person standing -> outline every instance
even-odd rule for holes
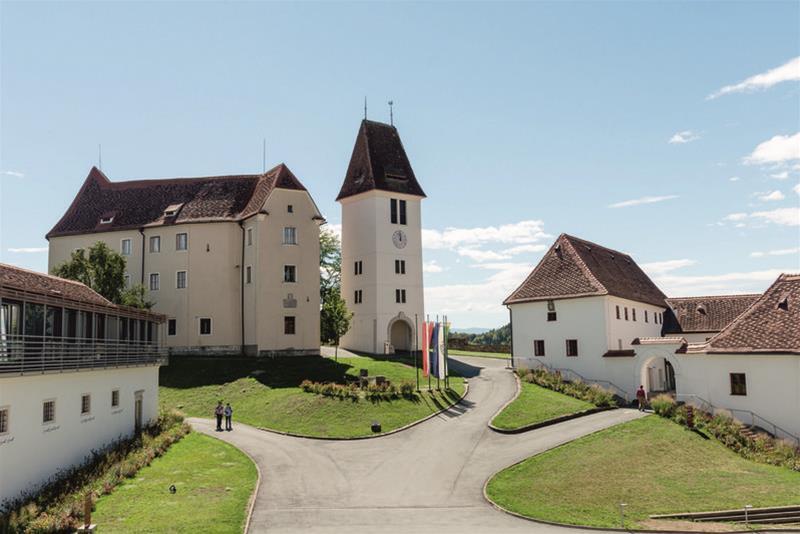
[[[233,411],[230,403],[227,403],[224,409],[225,423],[225,431],[232,431],[232,415]]]
[[[222,431],[222,420],[224,412],[224,408],[221,399],[217,405],[215,409],[216,425],[216,431]]]
[[[638,402],[639,411],[644,411],[646,406],[647,396],[645,391],[643,385],[640,386],[636,393],[636,397]]]

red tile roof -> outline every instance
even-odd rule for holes
[[[565,234],[562,234],[523,283],[505,300],[504,305],[532,301],[602,295],[610,295],[666,308],[665,296],[633,260],[629,255]]]
[[[0,263],[0,288],[8,288],[31,293],[35,293],[49,297],[63,298],[103,306],[113,306],[112,303],[87,286],[79,282],[49,275],[6,264]]]
[[[351,158],[343,184],[336,201],[374,189],[425,197],[425,194],[415,176],[397,130],[394,126],[363,119],[358,133]]]
[[[730,324],[704,344],[699,346],[690,346],[689,352],[727,353],[783,353],[800,354],[800,274],[782,274],[769,289]]]
[[[670,310],[664,317],[664,334],[701,333],[719,332],[734,320],[762,295],[758,294],[743,294],[738,295],[668,298],[667,300]]]
[[[48,234],[47,238],[59,236],[141,228],[147,226],[209,221],[240,220],[257,213],[273,189],[278,188],[305,191],[305,188],[283,163],[263,174],[112,182],[96,167],[92,168],[79,192],[67,211]],[[177,205],[177,212],[172,216],[165,216],[165,208]],[[110,217],[111,222],[102,222]]]

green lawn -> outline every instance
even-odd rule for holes
[[[742,508],[746,503],[756,507],[797,504],[800,500],[800,473],[784,468],[755,463],[742,458],[719,443],[657,416],[649,416],[593,434],[528,459],[495,475],[486,489],[489,497],[504,508],[534,518],[570,524],[603,527],[619,527],[619,503],[627,503],[626,515],[630,520],[625,527],[636,527],[651,514]]]
[[[374,403],[365,399],[355,402],[326,397],[304,392],[297,386],[305,379],[320,382],[344,382],[344,374],[356,376],[361,368],[368,369],[370,376],[384,375],[394,383],[415,382],[415,368],[401,358],[356,357],[340,358],[338,363],[329,358],[313,357],[228,359],[172,358],[169,366],[161,368],[160,383],[161,406],[177,409],[189,416],[211,418],[217,401],[231,402],[234,412],[234,420],[255,426],[317,437],[351,437],[372,435],[370,426],[373,421],[381,422],[383,432],[398,428],[431,414],[455,401],[464,391],[463,378],[451,377],[451,392],[423,392],[417,401],[401,399]]]
[[[222,533],[241,533],[246,518],[248,501],[257,481],[257,471],[251,460],[244,454],[225,442],[197,433],[191,433],[171,447],[163,457],[155,459],[151,465],[142,469],[133,479],[126,480],[109,495],[101,497],[97,502],[93,521],[103,533],[149,532]],[[168,488],[174,483],[178,491],[171,495]]]
[[[454,349],[449,349],[447,353],[451,356],[459,356],[482,357],[487,358],[506,359],[510,359],[511,355],[508,353],[479,352],[477,351],[469,351]]]
[[[519,396],[492,420],[492,424],[498,428],[512,430],[558,417],[594,408],[593,404],[542,387],[535,384],[521,381],[521,388]]]

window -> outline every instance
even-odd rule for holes
[[[199,331],[200,335],[211,335],[212,331],[212,322],[211,318],[199,318]]]
[[[644,310],[644,319],[645,323],[648,323],[648,310]]]
[[[294,316],[284,316],[284,335],[295,335],[296,321]]]
[[[130,256],[131,254],[132,246],[131,239],[122,239],[121,244],[121,254],[125,256]]]
[[[578,341],[574,339],[567,339],[566,342],[566,356],[571,357],[578,357]]]
[[[390,222],[393,224],[397,224],[398,220],[398,199],[390,199]]]
[[[547,321],[549,322],[556,321],[557,319],[557,313],[553,311],[554,312],[548,312],[547,315]]]
[[[293,205],[289,204],[291,205],[287,205],[287,212],[289,213],[293,213]]]
[[[534,355],[537,356],[545,356],[545,344],[544,340],[534,340]]]
[[[354,297],[354,303],[357,304],[361,304],[363,301],[363,297],[362,290],[355,290]]]
[[[124,275],[124,284],[125,288],[130,288],[131,286],[131,275],[127,273],[125,274]]]
[[[405,260],[395,260],[395,273],[398,274],[406,274],[406,264]]]
[[[617,304],[616,309],[616,319],[620,320],[619,319],[621,318],[620,309],[620,308]]]
[[[114,217],[112,216],[101,216],[100,220],[100,224],[109,224],[112,222],[113,222]]]
[[[624,318],[627,322],[629,319],[628,309],[626,306],[624,309]]]
[[[47,400],[43,402],[43,423],[50,423],[55,421],[55,400]]]
[[[162,215],[166,218],[175,217],[180,209],[183,205],[183,203],[179,203],[177,204],[173,204],[166,207]]]
[[[187,286],[187,271],[177,271],[176,276],[176,289],[185,289]]]
[[[81,397],[81,415],[85,415],[91,412],[91,394],[83,394]]]
[[[636,312],[635,308],[632,308],[632,321],[636,322],[634,321],[638,320],[636,318]]]
[[[253,283],[252,282],[252,266],[247,265],[245,269],[245,280],[247,284]]]
[[[356,261],[354,264],[354,274],[357,275],[362,275],[363,273],[363,262],[361,261]]]
[[[9,432],[9,407],[2,407],[0,410],[0,435],[4,434]]]
[[[293,245],[297,245],[296,231],[296,227],[284,227],[283,232],[283,244]]]
[[[405,225],[407,224],[407,220],[406,207],[407,203],[404,199],[399,201],[400,213],[400,223],[401,225]]]
[[[170,336],[174,336],[176,335],[177,325],[176,319],[168,319],[167,330],[167,335]]]
[[[161,247],[160,236],[151,236],[149,239],[149,253],[159,253]]]
[[[159,273],[150,273],[149,278],[149,288],[151,291],[155,291],[159,290],[160,284],[160,278]]]
[[[176,236],[176,251],[183,251],[188,249],[188,233],[177,233]]]
[[[292,265],[284,265],[284,283],[296,283],[296,266]]]
[[[406,290],[404,289],[396,289],[396,303],[406,303]]]
[[[246,229],[246,242],[249,247],[253,244],[253,228],[251,227]]]
[[[111,406],[114,407],[118,407],[120,403],[119,402],[119,391],[120,390],[116,389],[111,391]]]
[[[743,373],[730,373],[730,379],[731,395],[742,396],[747,396],[746,375]]]

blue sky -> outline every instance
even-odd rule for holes
[[[499,303],[527,274],[558,234],[565,232],[631,253],[669,296],[761,291],[782,271],[800,271],[800,60],[800,2],[333,3],[1,3],[0,11],[0,261],[46,270],[45,234],[68,206],[97,157],[97,145],[102,142],[103,170],[112,180],[260,172],[262,138],[267,138],[267,166],[285,161],[309,189],[334,228],[341,216],[334,200],[345,171],[367,94],[371,119],[388,120],[387,99],[395,101],[395,119],[417,175],[429,197],[424,203],[426,308],[431,313],[448,313],[457,327],[499,326],[508,316]]]

